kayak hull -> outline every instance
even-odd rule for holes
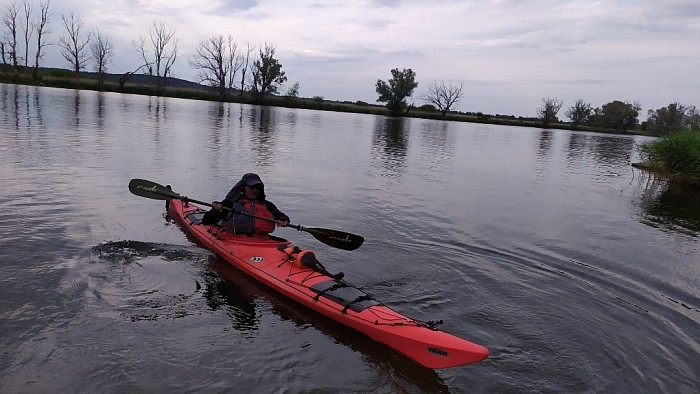
[[[168,202],[168,215],[180,224],[183,231],[194,237],[201,245],[213,251],[227,262],[270,288],[323,315],[360,332],[379,342],[383,343],[428,368],[435,369],[454,367],[481,361],[488,357],[489,351],[484,347],[436,329],[433,325],[410,318],[395,311],[348,283],[327,272],[321,265],[307,267],[295,262],[289,251],[294,245],[290,242],[277,237],[236,235],[221,230],[219,226],[201,225],[201,218],[205,210],[195,205],[174,199]]]

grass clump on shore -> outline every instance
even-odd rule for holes
[[[700,132],[696,131],[684,131],[682,132],[672,133],[653,142],[645,144],[640,147],[642,159],[644,160],[644,166],[651,170],[669,178],[671,181],[688,184],[700,185]]]

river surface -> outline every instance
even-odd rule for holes
[[[533,392],[700,393],[700,192],[671,186],[630,167],[638,158],[638,146],[650,138],[314,111],[0,84],[0,393],[79,392]],[[301,232],[282,227],[274,233],[314,250],[325,266],[402,313],[423,320],[443,320],[442,330],[488,347],[492,355],[480,364],[432,371],[261,286],[186,238],[180,228],[165,221],[163,202],[133,196],[126,188],[130,179],[141,178],[172,186],[177,193],[205,201],[219,200],[246,171],[261,174],[269,198],[297,224],[341,230],[365,236],[366,243],[354,252],[334,249]]]

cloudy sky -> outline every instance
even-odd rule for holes
[[[115,45],[115,56],[108,72],[125,72],[137,68],[140,59],[131,42],[146,35],[155,20],[176,31],[182,53],[173,70],[176,77],[195,80],[196,72],[187,64],[197,44],[211,35],[232,35],[239,45],[269,43],[276,47],[276,55],[288,77],[284,90],[299,81],[301,97],[322,96],[327,99],[376,102],[375,86],[377,79],[389,80],[391,68],[410,68],[415,71],[419,85],[413,97],[416,104],[423,104],[421,97],[430,83],[464,84],[464,94],[457,110],[533,117],[544,96],[560,98],[567,109],[579,97],[597,107],[614,100],[640,102],[644,119],[647,110],[660,108],[672,102],[700,106],[700,1],[674,0],[478,0],[369,0],[365,1],[239,0],[50,0],[54,12],[50,27],[54,43],[63,32],[60,16],[72,11],[83,19],[86,28],[99,28]],[[68,67],[55,45],[47,49],[46,65]]]

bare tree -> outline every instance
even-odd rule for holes
[[[246,44],[246,49],[245,56],[241,56],[241,76],[240,95],[243,95],[245,91],[246,74],[250,67],[250,61],[251,55],[253,51],[253,47],[248,41]]]
[[[557,121],[557,114],[563,105],[562,101],[561,101],[556,98],[548,98],[542,98],[542,106],[537,109],[538,116],[542,123],[542,127],[548,127],[550,123]]]
[[[10,57],[16,77],[19,75],[17,51],[17,20],[19,13],[19,8],[15,0],[6,4],[6,12],[3,18],[3,23],[8,29],[10,36],[10,41],[8,44],[8,54]]]
[[[238,52],[238,47],[237,43],[233,42],[233,44],[228,46],[228,54],[229,72],[227,84],[229,94],[231,94],[234,87],[236,75],[241,68],[243,61],[242,56]]]
[[[459,86],[454,86],[450,83],[447,87],[443,81],[440,84],[432,83],[428,85],[428,91],[422,98],[426,101],[436,106],[441,113],[443,118],[447,115],[445,114],[450,111],[453,106],[462,98],[463,84],[461,82]]]
[[[251,68],[252,80],[252,85],[251,87],[253,95],[257,100],[269,94],[273,94],[277,93],[279,86],[287,80],[285,72],[281,70],[282,66],[274,56],[275,52],[275,47],[267,43],[260,47],[258,57],[253,63]]]
[[[23,0],[24,16],[24,33],[25,45],[24,68],[24,73],[28,75],[28,66],[29,46],[30,40],[33,33],[32,27],[30,25],[30,20],[32,8],[27,2],[26,0]]]
[[[156,77],[157,81],[157,88],[159,93],[164,92],[166,79],[169,75],[171,69],[177,58],[179,44],[174,30],[169,30],[163,22],[154,21],[149,31],[149,38],[152,48],[152,54],[146,47],[146,37],[139,35],[139,41],[132,43],[139,52],[149,70],[149,74]]]
[[[101,84],[104,82],[104,78],[107,68],[107,64],[109,64],[114,54],[114,46],[109,40],[107,36],[102,34],[97,28],[94,34],[94,39],[90,45],[90,49],[95,63],[95,70],[98,74],[98,83]]]
[[[125,73],[120,77],[118,81],[120,91],[121,90],[123,90],[125,85],[129,80],[131,76],[139,72],[142,68],[146,68],[148,66],[146,65],[142,65],[138,67],[133,71],[130,71]]]
[[[79,81],[79,72],[86,67],[90,57],[86,50],[91,39],[91,34],[89,31],[86,37],[81,37],[81,33],[84,23],[80,17],[71,12],[68,16],[64,15],[62,17],[63,24],[66,30],[67,36],[60,37],[59,42],[62,56],[70,63],[76,76],[76,81]]]
[[[190,65],[199,71],[199,82],[204,82],[217,89],[221,100],[226,98],[227,88],[231,88],[234,80],[235,74],[240,66],[239,56],[237,54],[237,45],[231,36],[217,35],[219,36],[212,36],[206,40],[200,42],[195,51],[196,54],[194,58],[190,60]]]
[[[47,2],[40,2],[40,8],[39,19],[34,24],[37,35],[37,45],[33,75],[34,80],[38,79],[38,73],[39,61],[43,56],[41,50],[49,44],[41,40],[45,34],[51,33],[47,29],[50,18],[54,13],[50,9],[50,0],[45,1]]]

